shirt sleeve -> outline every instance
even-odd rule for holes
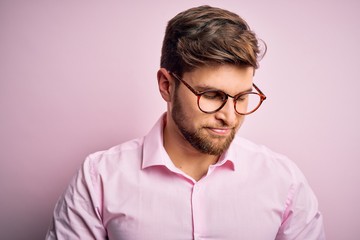
[[[81,168],[72,180],[67,189],[60,198],[56,204],[51,223],[46,236],[46,240],[59,239],[106,239],[106,231],[102,223],[101,204],[101,189],[99,189],[100,184],[94,184],[95,182],[99,182],[98,175],[94,173],[94,169],[92,166],[90,157],[86,159]]]
[[[288,197],[286,203],[286,208],[282,219],[282,223],[277,235],[276,240],[326,240],[325,236],[322,216],[318,209],[318,202],[316,197],[303,175],[295,165],[295,180],[289,191]]]

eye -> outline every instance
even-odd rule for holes
[[[223,101],[225,98],[225,94],[223,92],[219,91],[208,91],[203,93],[202,92],[202,97],[203,97],[209,100],[218,100]]]
[[[239,95],[236,99],[237,103],[238,102],[246,101],[248,99],[249,95],[250,94],[242,94],[244,95]]]

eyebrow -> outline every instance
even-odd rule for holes
[[[189,85],[186,81],[179,77],[175,74],[171,72],[168,73],[172,75],[176,78],[176,79],[186,84],[186,85],[199,93],[207,91],[219,91],[223,92],[228,95],[231,96],[229,94],[222,90],[206,86],[193,86]],[[253,91],[253,87],[255,87],[255,88],[258,92],[262,94],[262,92],[257,87],[254,83],[252,83],[252,87],[244,91],[240,92],[235,95],[233,95],[233,97],[239,95],[243,93],[251,92]]]
[[[225,93],[228,94],[226,91],[219,89],[208,86],[196,86],[192,87],[197,91],[199,92],[210,91],[220,91]],[[242,93],[248,92],[252,92],[254,88],[252,87],[248,89],[240,92],[234,95],[234,96],[238,95]]]

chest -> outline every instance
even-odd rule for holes
[[[117,178],[104,184],[104,199],[102,209],[103,221],[110,239],[223,239],[274,239],[279,228],[286,198],[286,189],[279,188],[276,180],[268,179],[259,180],[243,179],[237,176],[233,177],[229,174],[219,173],[214,173],[211,177],[205,178],[195,184],[182,177],[175,174],[166,175],[162,174],[156,174],[152,176],[142,176],[136,179]]]

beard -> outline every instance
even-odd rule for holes
[[[182,105],[179,103],[178,99],[177,90],[175,94],[172,112],[172,117],[175,123],[183,136],[194,148],[202,153],[206,154],[219,156],[228,149],[235,136],[236,131],[232,127],[231,134],[224,139],[226,137],[216,136],[209,136],[206,131],[207,126],[204,126],[198,129],[194,130],[189,129],[186,125],[187,122],[191,121],[191,118],[186,117],[185,113],[184,113]],[[221,121],[221,125],[215,127],[228,127],[226,123],[222,122]]]

